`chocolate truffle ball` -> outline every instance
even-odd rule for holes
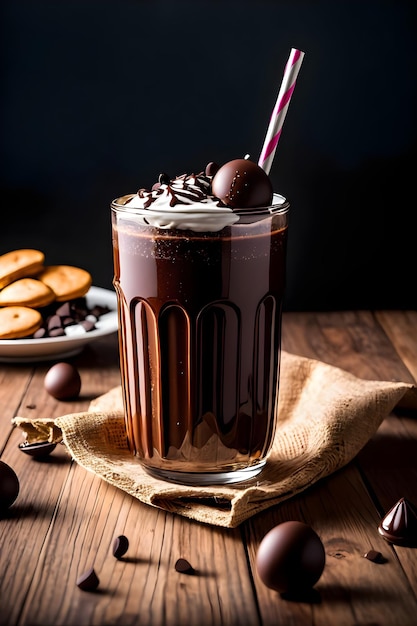
[[[61,362],[52,366],[47,373],[44,380],[44,386],[46,390],[50,395],[59,400],[66,400],[77,397],[79,395],[81,387],[81,380],[79,372],[71,363]]]
[[[316,532],[307,524],[297,521],[287,521],[276,526],[265,535],[259,547],[256,559],[257,571],[263,583],[270,588],[282,593],[294,593],[301,592],[311,589],[321,576],[325,563],[325,552],[323,544]]]
[[[7,509],[13,504],[19,494],[20,484],[17,476],[13,469],[6,463],[0,460],[0,511]]]
[[[272,203],[273,193],[272,183],[264,170],[255,163],[247,159],[237,159],[226,163],[217,171],[212,180],[212,191],[213,195],[221,200],[224,204],[233,208],[254,208],[264,206],[268,206]]]

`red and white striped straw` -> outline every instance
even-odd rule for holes
[[[304,56],[304,52],[293,48],[291,52],[285,68],[282,82],[275,106],[272,113],[264,144],[261,153],[258,164],[267,174],[269,174],[275,154],[276,148],[281,134],[282,128],[288,109],[291,98],[295,87],[296,81]]]

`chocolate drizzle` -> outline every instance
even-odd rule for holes
[[[178,204],[184,204],[201,203],[207,200],[211,195],[211,177],[206,175],[203,171],[198,174],[184,174],[179,176],[174,179],[167,181],[167,174],[161,174],[159,178],[159,182],[154,185],[151,190],[145,189],[139,189],[138,196],[145,200],[144,208],[148,208],[162,195],[167,195],[169,198],[169,206],[172,207]]]

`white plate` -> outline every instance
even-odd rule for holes
[[[87,306],[91,308],[96,305],[105,306],[111,309],[109,313],[102,315],[96,323],[96,329],[77,335],[47,338],[43,339],[24,339],[0,340],[0,362],[16,363],[21,362],[34,362],[60,359],[70,357],[80,353],[86,345],[99,338],[117,331],[118,327],[117,307],[116,294],[109,290],[92,286],[86,295]]]

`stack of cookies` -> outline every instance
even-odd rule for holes
[[[0,255],[0,339],[14,339],[30,337],[40,330],[44,322],[46,308],[54,303],[70,302],[82,297],[87,293],[92,283],[92,278],[89,272],[81,268],[67,265],[57,265],[45,266],[45,255],[41,251],[34,249],[19,249]]]

